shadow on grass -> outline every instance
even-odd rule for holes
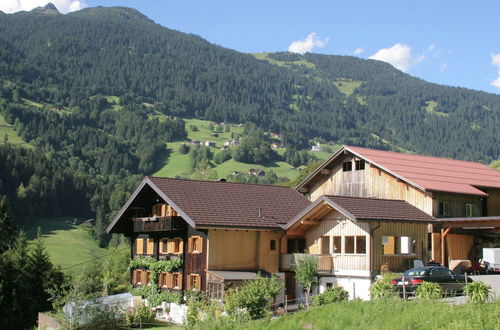
[[[57,231],[64,230],[76,229],[78,225],[74,224],[74,218],[67,216],[69,217],[40,218],[36,219],[26,220],[20,223],[19,222],[19,227],[25,232],[28,240],[32,240],[36,238],[38,229],[40,226],[41,230],[42,236],[53,234]],[[81,223],[81,218],[80,220],[75,223]]]

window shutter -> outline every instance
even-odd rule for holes
[[[143,284],[145,285],[149,283],[150,281],[150,279],[151,271],[147,270],[149,271],[143,272],[144,276],[144,279]]]
[[[132,278],[132,284],[135,285],[139,282],[141,282],[141,271],[139,270],[134,270]]]
[[[178,239],[180,240],[179,245],[179,254],[182,254],[184,250],[184,241],[182,239]]]
[[[165,283],[167,288],[172,288],[173,286],[173,275],[170,273],[165,273],[166,277],[166,283]]]
[[[148,238],[147,241],[147,245],[146,254],[153,254],[154,244],[154,240],[150,238]]]
[[[188,240],[188,252],[191,253],[193,252],[193,237],[189,237]]]
[[[197,252],[202,253],[203,251],[203,239],[202,237],[198,237]]]
[[[182,273],[177,273],[178,275],[178,288],[181,289],[182,289],[183,278]]]
[[[136,250],[135,248],[136,254],[143,254],[144,248],[144,239],[141,238],[137,238],[135,242],[136,244]]]

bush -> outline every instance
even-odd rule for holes
[[[240,320],[244,315],[245,319],[247,315],[253,319],[262,317],[270,314],[269,308],[270,300],[278,294],[283,287],[283,284],[277,277],[265,278],[259,276],[254,280],[248,281],[236,291],[228,292],[225,297],[226,299],[226,311],[232,318],[236,318]]]
[[[468,300],[474,303],[482,303],[487,302],[492,292],[490,286],[482,282],[473,282],[465,286],[465,290],[464,290],[468,298]]]
[[[131,328],[142,327],[144,325],[152,324],[154,322],[156,314],[149,306],[142,305],[134,312],[125,312],[125,322],[126,326]]]
[[[179,148],[179,153],[183,154],[187,154],[190,150],[190,147],[187,145],[183,143]]]
[[[440,298],[442,294],[442,290],[440,285],[438,283],[425,281],[419,286],[418,286],[415,292],[416,297],[422,300],[435,300]]]
[[[319,306],[347,300],[349,296],[348,292],[341,287],[339,286],[337,287],[329,288],[323,293],[314,297],[313,300],[313,305],[315,306]]]
[[[377,281],[370,286],[371,298],[374,300],[387,300],[396,298],[398,293],[396,288],[391,284],[391,278],[388,276],[384,276],[383,278]]]

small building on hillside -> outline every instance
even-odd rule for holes
[[[207,141],[203,144],[207,147],[216,147],[216,143],[211,141]]]
[[[265,171],[257,169],[253,169],[253,168],[248,171],[249,176],[250,175],[251,175],[259,177],[265,176]]]

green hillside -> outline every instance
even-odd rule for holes
[[[226,176],[235,171],[245,173],[252,167],[274,173],[267,183],[283,183],[282,178],[294,179],[302,166],[318,159],[325,159],[338,145],[349,144],[490,163],[500,158],[497,142],[500,113],[500,95],[432,84],[406,74],[383,62],[352,57],[315,54],[270,53],[246,54],[211,44],[200,37],[162,27],[135,10],[121,7],[103,8],[98,6],[63,15],[47,15],[44,11],[20,12],[13,14],[0,13],[0,116],[15,127],[1,126],[0,133],[7,134],[8,145],[0,143],[0,187],[12,206],[16,218],[52,217],[64,214],[86,218],[96,217],[98,238],[103,242],[108,238],[103,233],[112,214],[121,207],[139,180],[145,175],[183,176],[213,179]],[[179,153],[179,148],[192,140],[215,142],[217,147],[199,151],[197,163],[193,164],[192,155]],[[248,143],[244,146],[232,147],[227,154],[220,154],[220,145],[234,138]],[[313,153],[308,150],[318,141],[330,151]],[[242,137],[249,126],[253,132]],[[224,161],[215,161],[218,154]],[[275,142],[280,148],[271,148]]]
[[[54,265],[60,266],[66,272],[75,273],[84,267],[86,261],[101,257],[107,254],[107,249],[100,248],[97,243],[83,227],[72,224],[72,219],[64,218],[53,218],[39,219],[31,225],[23,227],[29,239],[33,240],[36,236],[37,228],[40,227],[42,231],[42,238],[49,254]]]

